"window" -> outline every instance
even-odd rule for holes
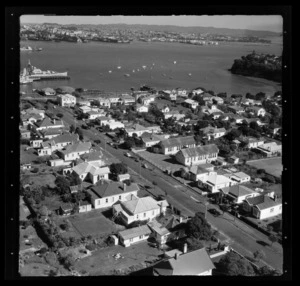
[[[139,236],[140,239],[144,238],[143,237],[143,235]]]
[[[272,208],[271,207],[270,212],[273,212],[274,210],[274,208]]]
[[[114,197],[112,197],[112,202],[114,202]]]
[[[119,200],[123,199],[122,198],[121,194],[119,197]]]
[[[146,217],[146,213],[144,213],[144,217]]]
[[[134,240],[131,238],[130,241],[131,242]]]
[[[153,209],[152,214],[153,216],[155,212],[155,211]]]
[[[280,211],[282,209],[282,205],[280,205],[279,208]]]
[[[137,214],[136,218],[138,219],[139,217]]]
[[[100,205],[100,200],[97,200],[97,205]]]
[[[108,203],[108,197],[106,200],[106,203]]]

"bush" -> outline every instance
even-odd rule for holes
[[[35,168],[30,172],[34,173],[38,173],[39,172],[39,168]]]
[[[264,181],[275,184],[276,182],[275,178],[274,177],[269,175],[265,175],[263,179]]]
[[[86,249],[90,251],[96,250],[97,249],[96,245],[92,244],[88,244],[90,245],[86,245]]]

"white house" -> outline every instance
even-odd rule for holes
[[[197,88],[192,90],[192,94],[195,95],[203,94],[204,92],[201,88]]]
[[[189,169],[189,179],[196,182],[197,181],[205,179],[208,175],[210,171],[214,171],[214,165],[207,163],[208,164],[194,165]]]
[[[235,172],[237,173],[233,173],[230,175],[230,179],[234,181],[235,181],[240,184],[243,183],[249,182],[251,179],[250,175],[247,174],[243,172]]]
[[[113,120],[108,120],[110,121],[106,122],[106,124],[102,124],[107,126],[112,130],[119,128],[123,128],[126,126],[121,122]]]
[[[247,110],[248,111],[256,116],[265,116],[266,112],[266,110],[264,108],[256,106],[250,106],[252,107],[248,107]]]
[[[136,197],[139,190],[138,184],[134,183],[128,186],[124,183],[116,182],[112,182],[108,183],[104,181],[102,184],[98,184],[90,189],[88,189],[88,193],[92,196],[92,204],[95,209],[111,207],[117,202],[121,202],[125,201],[130,200],[132,196]]]
[[[151,232],[150,228],[146,225],[143,225],[141,226],[129,229],[122,231],[119,232],[119,238],[120,242],[123,246],[127,247],[131,246],[131,245],[139,242],[144,241],[148,239],[151,233]]]
[[[140,137],[143,133],[148,132],[148,133],[152,133],[152,131],[147,128],[149,127],[145,127],[139,124],[135,124],[127,128],[125,128],[125,130],[128,136],[132,137],[132,136],[134,133],[137,134],[138,137]]]
[[[190,252],[184,250],[182,254],[176,253],[174,258],[171,258],[167,260],[164,260],[154,265],[153,270],[153,275],[156,276],[212,276],[212,271],[215,267],[212,261],[205,248],[201,248]]]
[[[58,155],[66,161],[69,161],[74,160],[80,158],[80,155],[87,153],[89,153],[91,148],[91,142],[79,142],[74,144],[66,146],[64,149],[58,151]]]
[[[105,98],[99,98],[98,101],[100,105],[101,106],[110,108],[111,106],[111,101],[109,99]]]
[[[99,117],[102,117],[103,115],[102,111],[100,114],[100,112],[96,112],[91,110],[91,111],[86,112],[88,115],[90,120],[93,120]]]
[[[150,103],[155,101],[155,96],[153,95],[147,95],[149,96],[144,96],[139,98],[139,101],[141,104],[146,106],[150,104]]]
[[[254,197],[261,195],[259,193],[249,188],[242,185],[233,185],[235,186],[226,187],[221,189],[221,192],[225,195],[236,204],[240,204],[244,202],[244,200]]]
[[[202,164],[217,160],[219,150],[215,144],[211,144],[209,145],[205,145],[196,147],[188,148],[181,149],[175,156],[175,159],[180,163],[186,166],[189,166]]]
[[[190,108],[195,109],[196,109],[199,104],[197,101],[191,99],[187,99],[184,101],[184,105]]]
[[[224,128],[217,128],[210,126],[206,127],[201,129],[200,130],[204,136],[204,137],[208,139],[208,140],[215,139],[219,138],[225,135],[226,133],[226,129]]]
[[[136,111],[140,113],[147,112],[148,112],[149,109],[148,106],[144,105],[137,105],[136,107]]]
[[[119,216],[126,225],[128,225],[135,221],[142,220],[146,220],[150,221],[161,214],[165,214],[168,204],[166,200],[161,201],[157,201],[149,196],[140,198],[136,196],[131,196],[131,200],[121,201],[113,206],[113,213]]]
[[[249,212],[256,218],[261,220],[269,218],[278,215],[282,213],[282,200],[277,198],[274,194],[273,192],[269,195],[262,195],[251,198],[246,199],[243,205],[244,210]]]
[[[82,105],[84,106],[80,106],[79,109],[82,113],[86,113],[91,111],[91,107],[86,105]]]
[[[58,96],[57,94],[59,104],[64,107],[65,106],[74,106],[76,103],[76,97],[69,94],[59,94]]]
[[[201,178],[198,182],[198,187],[203,189],[211,193],[215,193],[219,192],[219,190],[226,187],[230,187],[232,184],[232,180],[231,180],[227,177],[223,175],[218,175],[217,172],[208,172],[210,173],[203,178]]]
[[[164,119],[167,119],[172,117],[173,118],[177,121],[179,121],[181,119],[185,118],[185,114],[183,113],[178,112],[180,111],[174,110],[170,110],[172,111],[166,112],[164,114]]]
[[[92,210],[92,205],[86,201],[80,201],[79,204],[79,213],[87,212]]]
[[[265,156],[270,157],[277,154],[281,155],[282,151],[282,145],[275,142],[268,142],[270,143],[266,143],[262,144],[256,148],[256,150],[264,154]]]
[[[47,117],[43,120],[34,124],[38,127],[36,127],[36,130],[40,131],[41,130],[51,128],[64,128],[65,126],[63,121],[62,120],[58,120],[54,119],[52,120],[48,117]]]

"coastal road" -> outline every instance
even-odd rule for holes
[[[130,168],[150,183],[155,182],[160,189],[167,194],[167,200],[180,209],[182,209],[192,217],[197,212],[205,212],[204,198],[201,196],[191,192],[188,188],[174,179],[157,169],[151,171],[142,167],[141,166],[141,162],[137,162],[123,155],[127,150],[116,149],[105,143],[111,140],[93,128],[89,130],[83,130],[83,134],[91,140],[99,140],[102,142],[98,145],[110,158],[115,157],[126,164]],[[222,216],[216,217],[212,216],[209,212],[206,212],[207,220],[221,233],[228,237],[232,247],[245,256],[253,257],[253,252],[260,249],[264,251],[266,257],[263,261],[275,269],[282,270],[283,259],[282,246],[278,243],[274,243],[273,246],[264,246],[259,242],[264,242],[268,243],[268,237],[260,232],[238,220],[226,213]],[[64,120],[69,124],[74,124],[74,119],[69,112],[64,112]],[[201,202],[199,203],[192,199],[191,196]]]

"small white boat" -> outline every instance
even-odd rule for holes
[[[130,77],[130,74],[124,74],[125,77]]]
[[[116,67],[119,69],[121,69],[121,66]]]
[[[111,69],[109,72],[110,73],[112,73]]]
[[[175,64],[178,62],[174,61],[174,65]]]
[[[146,69],[147,66],[142,66],[143,69]]]
[[[139,71],[139,69],[136,70]]]
[[[135,70],[131,71],[134,73],[135,73]]]
[[[187,75],[192,76],[192,74],[190,73]]]

